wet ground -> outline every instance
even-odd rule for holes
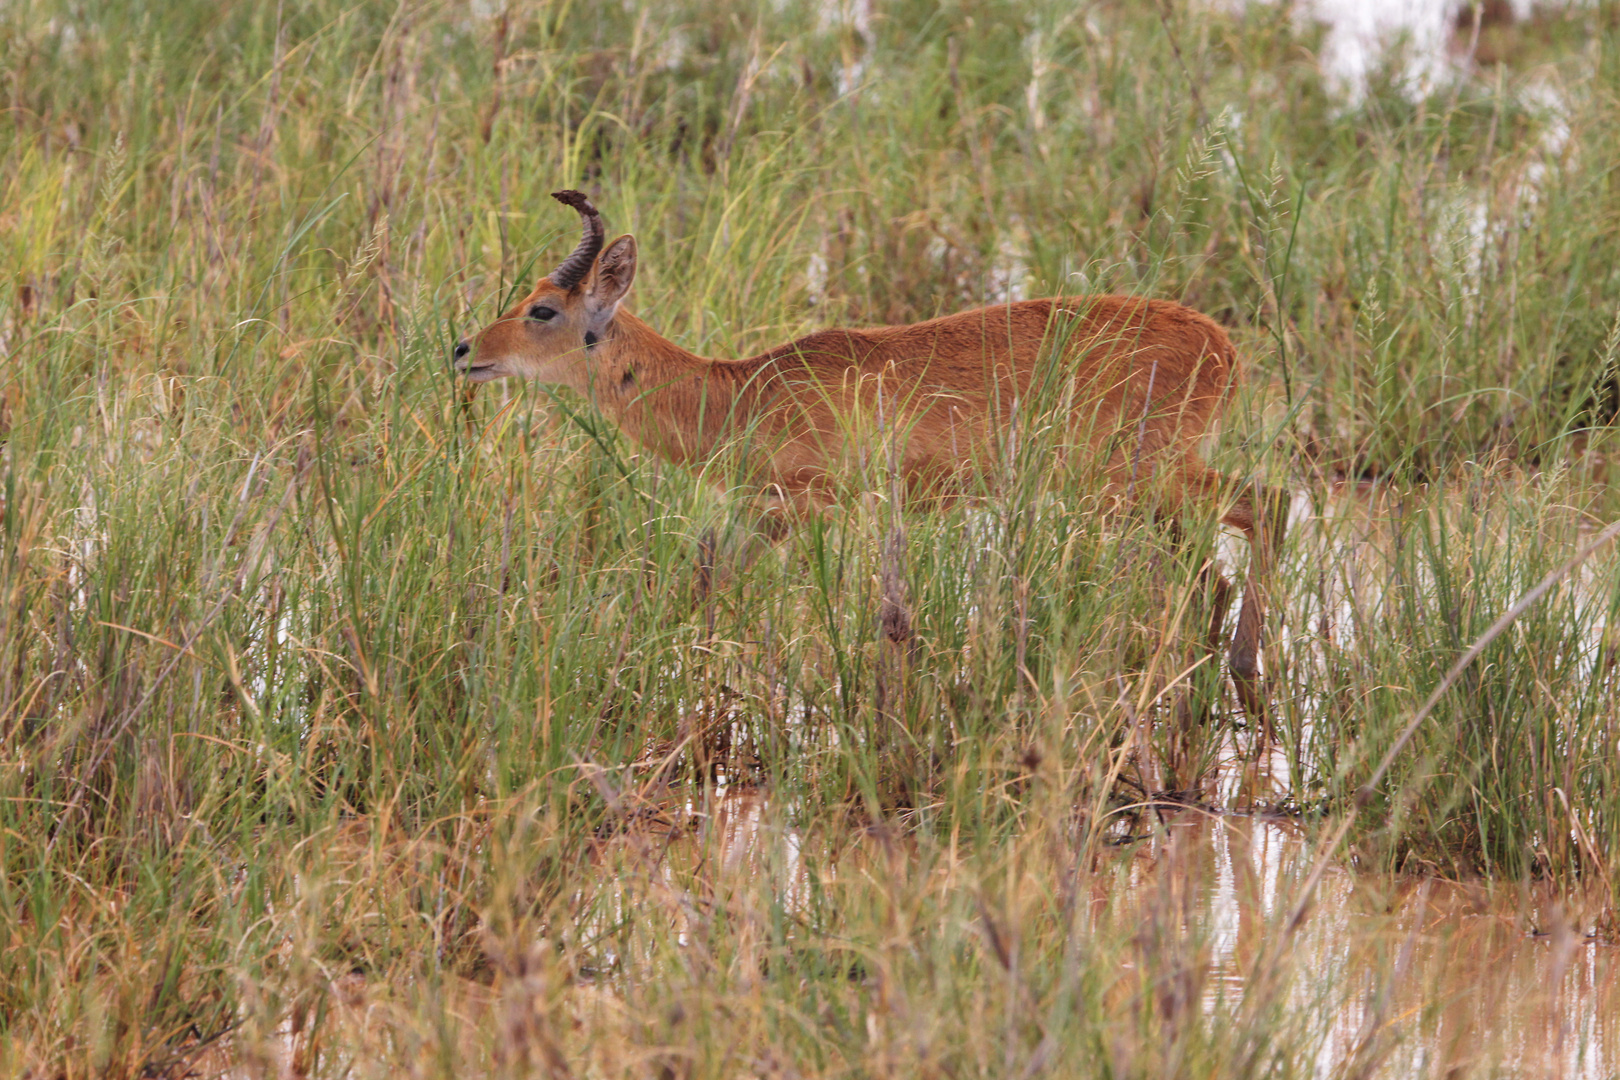
[[[1286,1046],[1315,1046],[1314,1075],[1407,1077],[1512,1076],[1599,1078],[1620,1075],[1620,951],[1585,933],[1580,918],[1531,886],[1410,879],[1392,881],[1330,867],[1303,920],[1293,924],[1312,861],[1314,837],[1293,820],[1180,809],[1145,815],[1134,825],[1135,838],[1113,846],[1119,857],[1086,875],[1078,932],[1109,948],[1126,936],[1168,942],[1208,1017],[1242,1015],[1262,982],[1280,987],[1285,1000],[1275,1012],[1291,1025]],[[912,877],[911,859],[895,859],[895,843],[859,829],[838,838],[811,839],[787,825],[766,797],[744,790],[664,813],[673,829],[651,816],[603,843],[601,864],[640,882],[625,892],[656,908],[659,880],[677,901],[667,906],[677,928],[698,891],[706,904],[775,888],[791,910],[844,876],[894,871]],[[332,983],[325,1044],[369,1075],[362,1062],[390,1059],[388,1012],[400,988],[372,986],[353,973]],[[508,1009],[499,986],[453,979],[442,988],[469,1051]],[[191,1062],[195,1076],[297,1076],[298,1040],[286,1029],[268,1054],[246,1066],[227,1045]],[[614,981],[576,971],[570,1007],[588,1016],[625,1011]],[[938,863],[899,887],[977,888]],[[1117,952],[1121,970],[1143,953]],[[682,949],[696,947],[677,929]]]

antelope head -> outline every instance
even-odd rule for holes
[[[603,339],[609,337],[619,305],[634,279],[637,252],[634,236],[626,234],[604,248],[604,226],[597,210],[582,192],[567,190],[554,193],[552,197],[578,211],[583,221],[583,237],[573,253],[537,284],[530,294],[468,341],[465,337],[454,347],[455,367],[475,383],[511,376],[532,378],[586,392],[594,353]]]

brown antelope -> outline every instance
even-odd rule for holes
[[[1230,673],[1245,709],[1257,721],[1266,715],[1259,674],[1266,580],[1285,524],[1280,500],[1260,486],[1237,483],[1202,464],[1197,446],[1225,405],[1238,375],[1238,359],[1225,331],[1204,315],[1173,302],[1117,296],[1064,297],[1003,304],[902,326],[823,330],[744,360],[705,359],[669,341],[620,305],[636,275],[637,247],[631,234],[605,245],[603,220],[586,195],[565,190],[553,196],[582,215],[584,235],[576,250],[509,311],[454,349],[456,367],[475,383],[516,375],[573,388],[636,441],[677,463],[702,463],[728,444],[748,443],[746,474],[759,487],[768,524],[826,508],[855,448],[886,430],[909,502],[937,505],[992,477],[1020,411],[1045,388],[1052,407],[1068,412],[1067,465],[1096,473],[1118,502],[1150,500],[1165,512],[1196,504],[1244,534],[1252,548],[1250,572],[1229,654]]]

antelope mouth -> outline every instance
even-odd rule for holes
[[[494,362],[478,363],[466,360],[455,361],[454,368],[471,382],[487,382],[499,377],[501,373],[495,370],[496,366]]]

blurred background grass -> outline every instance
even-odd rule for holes
[[[1123,805],[1149,793],[1322,815],[1340,810],[1446,667],[1501,611],[1617,509],[1608,481],[1620,362],[1620,52],[1609,5],[1459,29],[1451,78],[1414,83],[1399,44],[1353,87],[1322,74],[1323,27],[1295,8],[1017,2],[480,4],[21,3],[0,10],[0,61],[10,122],[0,129],[0,499],[0,1055],[33,1075],[178,1074],[223,1035],[250,1072],[286,1044],[312,1073],[467,1070],[734,1075],[736,1071],[1008,1073],[1064,1057],[1079,1074],[1310,1072],[1323,1035],[1272,956],[1248,999],[1205,1010],[1143,988],[1199,977],[1197,945],[1074,916],[1077,894],[1113,880]],[[1199,521],[1186,554],[1140,523],[1099,521],[1090,491],[1026,476],[984,505],[902,520],[870,501],[801,531],[699,601],[698,537],[734,525],[724,483],[648,460],[574,400],[508,381],[468,394],[449,375],[447,347],[572,248],[577,224],[546,193],[581,186],[643,252],[633,307],[686,348],[740,355],[826,324],[907,321],[1006,298],[1110,290],[1181,299],[1227,325],[1250,368],[1211,459],[1296,492],[1269,657],[1282,751],[1223,787],[1217,765],[1255,750],[1198,639],[1201,558],[1230,547]],[[1496,643],[1420,734],[1353,834],[1357,866],[1548,884],[1592,925],[1612,931],[1620,832],[1613,618],[1620,561],[1602,554]],[[604,847],[684,829],[715,783],[770,792],[770,821],[826,851],[797,896],[767,867],[726,902]],[[351,975],[394,994],[387,1045],[321,1046],[333,988]],[[851,829],[891,846],[887,873],[837,876],[831,858]],[[889,642],[876,616],[895,588],[911,608],[915,639]],[[458,1020],[456,986],[494,983],[500,1005]]]

